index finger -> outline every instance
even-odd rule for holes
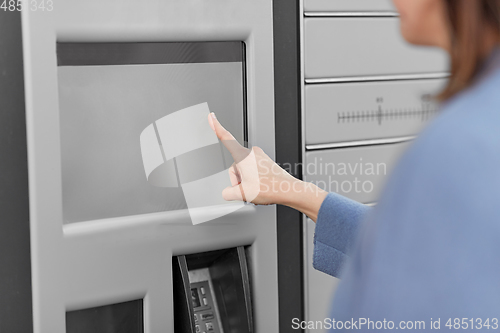
[[[237,163],[244,159],[244,158],[250,154],[250,150],[242,146],[234,137],[231,133],[222,126],[215,116],[213,112],[208,115],[209,123],[211,127],[215,132],[217,136],[231,154],[235,162]]]

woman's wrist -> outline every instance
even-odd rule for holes
[[[312,183],[302,181],[295,178],[291,180],[287,180],[288,184],[280,187],[283,189],[290,189],[287,191],[282,191],[281,190],[276,203],[288,206],[297,210],[305,214],[315,222],[321,205],[328,193]]]

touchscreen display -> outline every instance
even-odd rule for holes
[[[69,223],[183,209],[188,208],[182,190],[178,187],[155,187],[148,182],[145,176],[139,137],[143,130],[159,119],[182,109],[202,103],[207,103],[209,108],[242,145],[246,140],[245,51],[243,42],[209,42],[205,43],[61,43],[57,44],[63,208],[64,223]],[[211,167],[211,161],[190,161],[204,165],[208,171]],[[224,153],[225,164],[231,165],[233,159]]]

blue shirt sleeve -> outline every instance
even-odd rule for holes
[[[370,208],[364,205],[335,193],[331,192],[326,197],[322,204],[318,213],[314,238],[313,267],[318,270],[338,278],[339,277],[341,269],[347,257],[347,254],[356,235],[360,222],[365,214]]]

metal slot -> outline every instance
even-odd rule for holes
[[[330,149],[353,147],[368,146],[375,145],[392,144],[405,142],[413,140],[417,136],[404,136],[406,137],[388,138],[378,139],[364,140],[343,142],[322,144],[306,145],[306,150],[308,151]]]
[[[413,74],[391,75],[367,76],[343,77],[331,78],[327,78],[305,79],[305,84],[327,84],[340,83],[363,82],[388,81],[413,80],[435,79],[439,79],[448,78],[451,74],[447,72],[440,72],[438,73],[431,73]]]
[[[399,13],[395,12],[387,11],[378,11],[356,12],[355,11],[349,12],[318,12],[304,12],[304,17],[399,17]]]

